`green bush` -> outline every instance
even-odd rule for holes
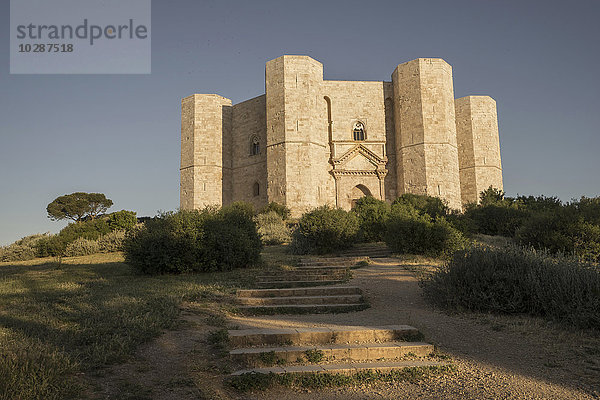
[[[287,220],[289,218],[290,214],[290,209],[285,206],[280,204],[276,202],[270,202],[268,205],[263,208],[260,212],[260,214],[264,214],[268,213],[272,211],[278,214],[283,220]]]
[[[594,224],[585,220],[574,205],[563,208],[551,213],[547,212],[534,215],[528,220],[523,225],[517,232],[516,239],[518,243],[538,249],[546,249],[553,253],[560,253],[573,254],[582,259],[593,261],[600,261],[600,225]]]
[[[267,211],[269,212],[259,214],[255,217],[258,228],[258,232],[263,243],[269,245],[288,243],[291,241],[291,231],[287,224],[281,216],[281,215],[273,211]]]
[[[77,238],[82,238],[90,240],[96,240],[101,236],[112,231],[105,217],[93,220],[89,220],[71,223],[61,230],[58,235],[65,244],[73,243]]]
[[[367,242],[378,242],[383,240],[386,227],[386,223],[390,212],[390,206],[384,201],[378,200],[371,196],[366,196],[357,200],[352,211],[357,215],[359,221],[360,233],[360,240]]]
[[[100,237],[97,241],[99,247],[99,251],[103,253],[117,252],[123,250],[123,245],[126,235],[126,230],[116,230]]]
[[[34,235],[27,236],[7,246],[0,247],[0,262],[20,261],[32,259],[36,258],[38,254],[37,243],[41,240],[47,239],[50,234],[36,234]]]
[[[43,238],[36,242],[35,246],[37,253],[37,257],[49,257],[51,256],[56,257],[64,255],[67,243],[58,235],[53,235],[46,238]]]
[[[139,230],[130,232],[126,238],[124,248],[126,262],[144,273],[153,274],[195,272],[233,269],[250,266],[258,262],[262,245],[253,217],[253,210],[251,205],[236,203],[221,209],[207,208],[201,211],[181,211],[174,213],[166,213],[146,222]]]
[[[70,257],[77,256],[81,256],[94,254],[99,252],[100,248],[97,241],[79,238],[74,241],[68,244],[65,249],[64,256]]]
[[[228,270],[236,268],[244,268],[255,264],[259,261],[262,244],[253,215],[252,205],[245,203],[235,203],[221,209],[210,218],[206,219],[204,225],[204,234],[202,238],[202,245],[203,249],[202,256],[204,271],[213,270]]]
[[[550,212],[559,211],[563,206],[562,202],[557,197],[535,196],[519,196],[515,199],[515,203],[519,209],[525,210],[533,213],[544,212]]]
[[[464,218],[471,220],[476,232],[488,235],[498,235],[514,237],[517,230],[529,219],[531,214],[525,210],[521,210],[512,204],[506,203],[493,204],[476,206],[472,205],[465,209]]]
[[[129,230],[134,228],[137,224],[137,220],[136,213],[132,211],[122,210],[110,214],[106,216],[108,226],[111,231],[124,230]]]
[[[600,197],[592,198],[583,197],[578,201],[571,204],[571,205],[576,211],[580,218],[581,218],[585,221],[595,225],[600,225]]]
[[[561,256],[552,258],[547,252],[538,252],[534,250],[525,250],[516,246],[500,248],[475,247],[456,252],[448,263],[431,276],[422,282],[425,297],[433,303],[448,309],[513,314],[525,313],[544,317],[582,328],[600,328],[600,270],[598,266],[580,262],[575,259]]]
[[[332,208],[328,206],[322,206],[304,214],[300,219],[292,234],[292,241],[290,245],[291,251],[296,254],[307,254],[311,253],[322,254],[347,248],[352,246],[356,239],[359,229],[359,223],[356,214],[337,208]]]
[[[406,193],[397,198],[391,205],[403,205],[414,208],[416,210],[422,215],[426,214],[433,218],[444,217],[449,213],[449,209],[442,199],[431,196]]]
[[[455,251],[464,247],[468,242],[459,231],[453,227],[442,216],[435,219],[426,214],[421,215],[409,206],[397,204],[392,207],[392,211],[386,225],[385,241],[389,248],[396,253],[407,254],[421,254],[436,257],[447,257]]]

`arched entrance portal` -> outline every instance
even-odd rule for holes
[[[365,186],[361,184],[359,184],[354,187],[351,192],[351,206],[353,209],[355,205],[357,200],[363,197],[368,196],[372,196],[371,191]]]

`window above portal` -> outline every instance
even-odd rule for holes
[[[366,136],[364,124],[360,121],[356,121],[353,125],[353,140],[356,141],[362,141],[366,140]]]

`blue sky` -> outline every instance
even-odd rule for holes
[[[455,97],[486,93],[497,100],[505,190],[509,195],[524,194],[558,195],[562,200],[600,194],[600,79],[597,73],[600,62],[599,1],[493,1],[489,0],[417,1],[185,1],[152,1],[152,75],[9,75],[9,1],[2,0],[0,8],[1,37],[0,46],[0,244],[6,244],[31,233],[59,230],[65,224],[48,220],[44,207],[59,195],[80,191],[103,192],[115,202],[112,211],[123,209],[136,211],[140,216],[155,215],[158,210],[175,210],[179,204],[180,99],[192,93],[217,93],[238,102],[264,93],[264,63],[283,54],[306,54],[324,63],[325,79],[362,80],[388,80],[396,65],[420,57],[441,57],[453,66]]]

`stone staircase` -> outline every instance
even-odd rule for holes
[[[361,288],[350,286],[339,286],[348,280],[350,276],[350,266],[355,264],[361,258],[349,257],[336,257],[335,259],[327,258],[312,258],[302,259],[297,267],[274,271],[271,275],[257,276],[257,289],[241,290],[237,291],[238,310],[243,313],[265,314],[284,313],[308,313],[357,311],[368,307],[362,296]]]
[[[282,288],[272,289],[261,289],[239,290],[237,294],[240,305],[238,308],[242,313],[251,314],[300,313],[341,312],[357,311],[368,307],[362,296],[362,292],[360,288],[352,286],[319,286],[315,287]]]
[[[230,357],[238,369],[233,376],[256,373],[269,374],[310,373],[352,374],[366,370],[385,372],[414,367],[434,367],[447,365],[433,355],[434,347],[430,344],[422,342],[422,335],[416,328],[405,325],[387,326],[337,326],[279,329],[247,329],[229,330]],[[348,312],[368,308],[359,287],[339,285],[348,279],[350,266],[368,258],[389,257],[390,251],[380,244],[362,246],[333,256],[302,258],[297,267],[277,271],[271,275],[257,277],[259,289],[238,290],[239,310],[244,313],[272,314],[295,313]]]
[[[385,372],[413,367],[431,367],[447,365],[433,356],[434,346],[418,341],[422,336],[416,328],[404,325],[393,326],[338,326],[290,329],[245,329],[229,331],[230,357],[239,368],[232,376],[255,373],[269,374],[304,373],[352,374],[364,370],[374,370]]]
[[[359,244],[355,244],[352,248],[338,252],[334,255],[339,257],[354,258],[360,257],[365,258],[365,257],[372,258],[382,258],[391,256],[391,252],[387,246],[383,243],[363,243]]]

